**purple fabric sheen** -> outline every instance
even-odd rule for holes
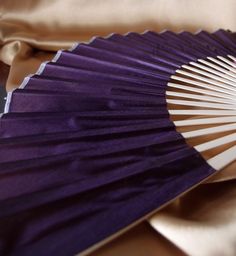
[[[77,112],[62,112],[56,113],[52,112],[44,113],[27,113],[6,113],[0,120],[0,134],[1,138],[7,138],[13,136],[21,136],[37,134],[44,134],[80,130],[83,128],[87,130],[89,129],[113,127],[119,127],[136,125],[136,124],[140,125],[145,123],[149,126],[156,125],[165,126],[174,125],[168,118],[168,113],[165,108],[161,110],[143,110],[99,111],[87,112],[89,111]]]
[[[174,36],[172,35],[175,34],[169,31],[165,31],[167,32],[162,33],[161,36],[164,40],[172,40],[174,45],[174,42],[180,50],[181,49],[182,49],[190,53],[191,55],[191,52],[194,52],[194,56],[196,57],[195,61],[196,60],[200,58],[205,57],[206,52],[204,51],[197,45],[198,46],[194,48],[194,43],[193,45],[189,44],[186,42],[184,46],[181,39],[182,38],[178,35]],[[177,37],[180,41],[181,42],[177,41],[176,43],[176,39]]]
[[[159,38],[153,42],[147,39],[143,36],[136,33],[130,33],[126,36],[130,39],[133,40],[137,40],[144,41],[142,42],[146,45],[154,45],[154,47],[162,49],[162,51],[166,51],[183,57],[192,61],[196,59],[196,57],[197,57],[194,49],[190,48],[190,52],[189,50],[189,46],[187,44],[187,46],[182,44],[180,48],[178,45],[178,40],[170,38],[167,36],[165,35],[169,32],[165,32],[161,34],[160,34]],[[161,38],[163,37],[164,34],[165,36],[165,38]],[[199,52],[198,50],[198,54],[199,56]]]
[[[133,82],[123,81],[103,81],[97,88],[94,83],[96,82],[91,79],[86,81],[82,80],[78,81],[66,79],[57,79],[53,77],[41,76],[36,75],[30,78],[30,79],[24,88],[30,88],[30,90],[36,90],[40,87],[41,90],[47,90],[52,91],[54,90],[63,92],[64,91],[72,91],[77,93],[79,92],[84,93],[97,94],[108,95],[106,94],[120,95],[124,94],[129,95],[127,94],[138,95],[142,94],[157,95],[165,95],[165,87],[162,83],[157,84],[158,82],[151,86],[147,85],[143,86],[142,84]]]
[[[135,33],[131,33],[126,36],[128,37],[133,41],[138,40],[135,38],[139,38],[140,41],[145,39],[145,47],[150,46],[152,49],[154,46],[155,52],[158,52],[158,48],[161,52],[165,51],[168,53],[170,53],[178,58],[181,58],[182,62],[182,63],[188,61],[186,62],[195,61],[199,56],[203,58],[203,56],[199,50],[197,52],[191,48],[190,51],[187,46],[181,45],[183,46],[178,46],[178,42],[177,40],[162,38],[166,32],[163,33],[156,36],[155,40],[146,39],[142,36],[138,35]]]
[[[113,128],[105,128],[85,130],[83,128],[79,131],[59,133],[53,133],[45,135],[31,136],[16,138],[8,138],[2,139],[0,147],[0,162],[18,161],[30,158],[44,157],[48,155],[67,153],[71,151],[75,152],[79,149],[82,150],[81,154],[87,156],[89,150],[93,150],[95,155],[96,147],[102,148],[105,147],[104,152],[112,153],[117,152],[123,148],[120,144],[126,143],[124,150],[129,150],[137,146],[137,143],[144,145],[163,143],[171,139],[175,140],[179,138],[175,134],[170,128],[174,126],[164,122],[160,123],[154,124],[144,124],[129,126],[125,126]],[[23,144],[27,145],[26,149],[17,150]],[[94,148],[94,142],[90,142],[90,140],[94,140],[96,143]],[[161,132],[165,128],[166,133]],[[157,139],[157,133],[159,133],[159,139]],[[88,143],[83,142],[89,139]],[[12,147],[13,142],[16,148]],[[100,141],[103,137],[104,141]],[[99,150],[96,154],[100,154]],[[114,146],[117,145],[117,148]]]
[[[147,69],[137,67],[129,66],[129,62],[124,66],[123,64],[119,64],[115,63],[116,59],[114,56],[108,63],[108,61],[98,60],[98,59],[85,56],[81,56],[76,54],[68,53],[62,53],[57,62],[60,65],[70,66],[76,68],[81,69],[85,68],[90,70],[94,70],[97,72],[102,72],[106,71],[107,73],[111,72],[115,74],[116,73],[133,76],[139,76],[153,78],[153,79],[161,77],[164,79],[168,78],[170,73],[174,74],[175,70],[171,69],[164,69],[167,71],[158,70],[158,65],[156,65],[157,69],[156,71],[147,71]]]
[[[206,45],[210,45],[209,44],[218,49],[220,55],[226,55],[230,53],[232,54],[232,48],[226,41],[222,41],[215,36],[213,35],[215,34],[208,35],[206,31],[200,31],[196,36],[197,39],[202,42],[203,41],[204,41]]]
[[[62,65],[71,66],[78,68],[83,68],[85,67],[91,70],[95,66],[97,67],[99,64],[99,69],[96,68],[96,71],[100,71],[104,72],[104,68],[106,68],[106,72],[112,71],[113,73],[117,68],[117,71],[122,72],[124,70],[137,73],[137,71],[141,72],[145,75],[152,76],[155,78],[156,74],[160,75],[162,74],[165,78],[169,73],[174,74],[176,69],[172,67],[165,65],[156,63],[151,65],[138,65],[132,61],[126,59],[122,60],[121,58],[116,56],[110,57],[109,62],[108,60],[104,60],[106,56],[99,56],[99,60],[95,57],[81,56],[77,54],[73,54],[73,52],[67,52],[62,52],[58,58],[57,63]]]
[[[200,40],[205,42],[206,43],[216,47],[220,52],[220,54],[226,55],[233,52],[232,51],[232,50],[227,47],[226,47],[210,34],[205,31],[202,31],[197,34],[196,33],[196,38],[200,39]]]
[[[94,81],[100,80],[101,82],[109,80],[114,81],[124,81],[134,83],[138,83],[144,85],[153,85],[162,83],[164,86],[164,81],[166,81],[166,76],[160,75],[161,76],[156,75],[154,80],[152,76],[143,75],[142,73],[137,73],[139,72],[133,73],[106,73],[104,68],[104,72],[100,72],[92,71],[88,69],[78,69],[73,67],[58,65],[55,63],[48,63],[44,69],[41,74],[44,76],[53,77],[74,81],[78,81],[90,79]]]
[[[173,123],[165,118],[148,119],[140,120],[115,119],[97,120],[93,118],[83,117],[78,116],[58,117],[53,116],[44,118],[37,115],[36,118],[28,118],[24,119],[20,118],[8,119],[1,119],[0,124],[4,129],[0,130],[2,138],[7,138],[13,136],[22,136],[38,134],[44,134],[72,132],[78,131],[82,129],[90,130],[99,129],[101,133],[101,131],[110,128],[114,127],[116,128],[109,132],[114,132],[117,128],[117,130],[121,130],[132,131],[137,128],[145,130],[150,129],[165,128],[169,126],[173,126]],[[6,131],[5,127],[9,128]]]
[[[128,108],[131,109],[137,109],[166,108],[166,102],[163,92],[159,95],[150,95],[146,94],[134,96],[126,95],[105,95],[101,94],[97,95],[92,93],[87,94],[85,93],[81,93],[58,91],[50,91],[34,90],[26,89],[22,90],[17,88],[12,94],[11,98],[11,102],[9,108],[9,112],[58,112],[65,111],[63,112],[74,111],[88,111],[103,110],[101,111],[110,110],[124,110]]]
[[[226,48],[232,51],[235,51],[236,50],[235,41],[231,34],[229,33],[227,33],[227,34],[222,31],[223,30],[219,30],[217,31],[211,35],[213,39],[214,38],[215,39],[222,45]]]
[[[63,51],[54,62],[47,63],[41,72],[31,77],[23,89],[15,90],[12,94],[8,112],[0,120],[0,255],[36,255],[51,255],[68,256],[81,252],[144,217],[188,190],[215,172],[196,150],[187,145],[183,137],[176,131],[173,122],[169,119],[165,96],[166,87],[171,75],[183,64],[187,64],[191,60],[232,53],[235,48],[235,37],[229,32],[219,31],[213,35],[203,32],[193,35],[189,33],[174,34],[168,31],[159,35],[153,32],[147,32],[141,35],[133,33],[123,36],[115,34],[105,39],[97,38],[87,45],[81,44],[71,51]]]
[[[156,71],[160,70],[160,69],[164,71],[171,72],[175,71],[175,70],[177,66],[172,64],[165,64],[156,59],[154,61],[152,58],[148,58],[145,55],[145,59],[134,52],[129,56],[126,52],[125,56],[123,53],[111,51],[107,49],[103,49],[95,48],[90,45],[80,44],[76,49],[76,51],[65,51],[61,53],[64,54],[73,54],[95,58],[117,63],[125,65],[134,66],[137,68],[141,67],[150,71]]]
[[[174,47],[179,47],[180,50],[185,51],[189,48],[188,52],[190,53],[193,52],[197,58],[194,60],[207,56],[215,56],[218,54],[222,54],[224,55],[230,53],[228,52],[233,50],[231,49],[225,48],[223,45],[218,43],[211,38],[212,36],[207,33],[203,31],[200,32],[194,35],[187,32],[183,32],[175,36],[176,39],[177,37],[181,40],[181,37],[188,35],[187,38],[192,41],[192,44],[189,43],[187,47],[182,44],[178,44],[177,40],[173,39],[172,43],[173,48]],[[173,38],[173,32],[167,31],[160,34],[150,32],[154,39],[156,35],[157,38],[162,37],[165,43],[166,40],[168,45],[168,38],[172,37]],[[214,42],[208,45],[207,41],[202,39],[202,37],[204,37],[210,42]],[[191,49],[194,45],[195,50],[191,50]],[[208,52],[204,51],[207,50],[210,49],[211,51],[207,53]],[[205,50],[203,50],[202,49],[203,44],[204,46]],[[149,32],[146,33],[149,34]]]
[[[12,212],[7,212],[7,216],[12,216],[13,213],[17,213],[17,218],[13,218],[15,221],[10,217],[4,219],[5,222],[0,222],[1,232],[8,231],[10,235],[11,242],[17,244],[16,248],[12,248],[11,255],[32,255],[32,251],[36,255],[51,255],[55,253],[58,255],[72,255],[98,241],[98,239],[105,238],[108,234],[112,234],[132,221],[141,217],[148,213],[171,198],[190,185],[196,182],[196,177],[203,176],[210,174],[212,169],[199,161],[192,162],[191,156],[184,158],[181,151],[181,158],[186,163],[191,163],[191,171],[186,171],[187,166],[181,161],[173,161],[172,164],[181,164],[176,166],[183,173],[177,173],[171,176],[175,178],[170,179],[170,173],[171,163],[161,167],[156,167],[155,160],[148,163],[152,168],[148,172],[105,185],[101,186],[97,179],[93,182],[97,183],[98,187],[82,192],[77,192],[84,186],[81,184],[70,183],[67,185],[58,185],[55,189],[51,186],[38,192],[31,193],[16,199],[15,197],[9,200],[4,202],[1,213],[5,213],[5,207]],[[143,169],[147,168],[145,161],[139,166]],[[55,179],[49,170],[50,175],[52,179],[52,183],[55,184]],[[24,206],[28,209],[20,210],[15,208]],[[94,181],[89,180],[88,184],[83,185],[86,187]],[[162,179],[158,174],[158,169],[162,174]],[[15,239],[11,236],[13,231],[15,235]],[[27,204],[24,199],[28,199]],[[98,204],[93,204],[95,200]],[[101,226],[96,224],[101,222]],[[22,236],[17,237],[18,233]],[[25,227],[24,230],[19,227]],[[82,195],[86,192],[85,196]]]
[[[73,53],[80,54],[85,53],[87,54],[86,48],[92,49],[104,52],[110,52],[114,57],[117,54],[121,55],[124,59],[128,57],[134,59],[139,62],[146,63],[144,64],[150,63],[151,65],[155,65],[162,64],[163,66],[167,65],[173,67],[173,68],[177,68],[179,67],[177,64],[170,61],[173,57],[173,55],[171,59],[166,58],[161,58],[161,56],[154,56],[151,54],[144,53],[144,52],[137,49],[133,49],[130,52],[130,48],[126,45],[121,45],[107,40],[103,38],[98,37],[88,45],[83,43],[79,44],[76,48],[72,50]]]
[[[152,52],[143,51],[142,49],[132,47],[132,51],[130,51],[131,44],[122,44],[110,41],[108,41],[109,39],[100,38],[98,37],[93,40],[90,44],[92,46],[101,49],[108,49],[116,51],[121,52],[128,55],[133,55],[133,53],[140,55],[138,56],[143,56],[144,59],[148,59],[157,60],[161,62],[169,65],[176,66],[176,68],[181,66],[182,61],[179,61],[177,57],[170,54],[162,51],[158,51],[157,48],[153,48]],[[77,49],[79,46],[73,50],[73,52],[78,50]]]
[[[10,178],[0,179],[1,195],[5,198],[1,203],[0,233],[4,234],[5,241],[9,238],[14,246],[11,246],[11,254],[22,255],[51,255],[55,253],[59,255],[71,255],[88,247],[148,213],[202,179],[213,173],[213,169],[206,164],[196,151],[188,147],[180,136],[177,147],[170,143],[162,147],[154,146],[144,147],[123,155],[115,153],[106,158],[97,149],[98,156],[91,151],[89,161],[80,157],[77,153],[61,156],[38,158],[19,162],[3,163],[1,175],[14,174],[14,179]],[[7,247],[5,243],[2,252],[7,253]],[[94,236],[90,236],[93,229]],[[157,134],[156,139],[160,140]],[[17,233],[14,232],[17,226]],[[13,238],[12,232],[16,235]]]
[[[235,47],[236,41],[236,40],[232,35],[231,33],[227,33],[227,32],[221,29],[222,30],[219,30],[214,33],[213,34],[214,38],[218,38],[216,39],[225,46],[230,48],[230,49],[234,51],[236,50],[236,45]]]
[[[191,45],[195,46],[195,48],[200,49],[201,49],[201,53],[202,51],[205,55],[206,56],[214,56],[218,54],[218,50],[218,49],[213,46],[209,45],[198,39],[193,34],[189,32],[184,31],[178,34],[179,38],[183,39],[181,40]],[[221,52],[219,53],[220,55],[221,53]]]
[[[198,39],[199,41],[198,43],[194,43],[193,45],[197,45],[196,50],[191,49],[191,48],[188,51],[188,47],[190,47],[190,46],[187,47],[177,43],[179,42],[173,39],[171,40],[173,41],[168,41],[169,35],[168,31],[166,32],[161,33],[163,34],[151,33],[149,39],[153,38],[152,39],[153,44],[155,45],[155,43],[161,36],[163,39],[163,44],[165,41],[167,45],[172,48],[178,50],[173,50],[173,53],[178,55],[182,53],[180,52],[184,52],[187,51],[190,56],[192,56],[192,60],[195,61],[200,58],[203,58],[207,56],[215,56],[218,54],[223,54],[225,55],[227,53],[222,46],[218,46],[217,49],[215,45],[214,46],[213,44],[214,48],[211,48],[211,52],[207,53],[201,49],[201,42],[205,43],[204,42],[204,40]],[[195,41],[197,39],[196,34],[194,37]],[[179,39],[180,38],[182,37],[178,35]],[[193,46],[191,44],[187,44],[189,45]],[[188,60],[189,57],[186,56]],[[209,47],[208,45],[207,43],[207,47]],[[149,32],[146,33],[149,34]]]
[[[187,58],[189,57],[184,56],[184,54],[177,50],[177,51],[171,47],[169,47],[160,43],[161,44],[161,48],[159,45],[158,41],[156,41],[154,45],[145,43],[141,39],[137,40],[128,37],[124,37],[118,34],[115,34],[110,37],[106,40],[110,40],[113,42],[120,43],[124,43],[130,46],[141,50],[148,53],[156,54],[160,54],[164,57],[165,55],[170,58],[175,59],[181,63],[182,63],[187,60],[188,62],[194,59],[191,58]]]

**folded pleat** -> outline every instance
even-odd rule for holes
[[[174,73],[184,64],[209,57],[226,56],[235,54],[236,44],[235,35],[228,31],[220,30],[212,34],[202,31],[195,34],[184,32],[177,34],[167,31],[159,34],[148,30],[142,34],[130,33],[125,35],[113,34],[106,38],[97,37],[86,44],[81,43],[69,51],[59,51],[52,61],[43,64],[37,73],[26,78],[20,88],[9,93],[4,114],[0,121],[0,255],[72,255],[86,251],[146,218],[165,205],[192,188],[216,172],[193,147],[189,146],[170,119],[166,99],[167,85]]]

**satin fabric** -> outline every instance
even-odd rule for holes
[[[153,227],[184,251],[189,255],[197,256],[222,255],[232,256],[236,255],[236,238],[235,234],[236,226],[236,181],[224,181],[226,182],[214,183],[200,186],[183,197],[164,210],[154,216],[150,221]]]
[[[148,223],[144,222],[143,223],[132,229],[128,231],[124,234],[110,242],[101,248],[90,254],[90,256],[133,256],[155,256],[159,255],[170,256],[186,256],[186,254],[153,229]]]
[[[210,31],[216,30],[220,28],[236,30],[235,14],[236,4],[234,0],[219,1],[211,0],[199,0],[198,2],[186,0],[176,1],[154,0],[148,1],[124,0],[119,1],[111,0],[107,1],[101,0],[92,0],[88,1],[80,0],[70,0],[66,1],[60,0],[53,1],[41,0],[25,0],[23,4],[16,0],[2,0],[0,4],[0,12],[1,16],[0,23],[0,44],[2,48],[0,52],[0,59],[11,66],[11,70],[7,85],[8,90],[18,87],[26,74],[34,73],[42,60],[47,60],[51,59],[50,51],[54,52],[59,49],[71,47],[75,41],[86,41],[95,35],[105,36],[111,32],[124,33],[131,31],[136,31],[141,32],[147,29],[158,31],[165,29],[169,29],[175,31],[183,30],[183,29],[194,32],[200,28]],[[214,11],[211,10],[214,5]]]
[[[0,20],[1,44],[0,56],[3,61],[11,66],[7,84],[8,90],[18,87],[25,76],[36,71],[40,63],[44,60],[50,60],[58,49],[71,47],[76,40],[89,40],[92,35],[106,35],[111,32],[142,31],[146,29],[152,29],[158,31],[168,28],[172,30],[180,30],[185,29],[194,32],[200,27],[210,31],[216,30],[220,27],[236,30],[235,14],[236,4],[235,0],[219,1],[167,1],[143,1],[120,1],[81,1],[71,0],[65,1],[61,0],[53,1],[24,1],[24,5],[19,1],[11,1],[3,0],[0,4],[1,16]],[[190,255],[194,255],[197,246],[201,245],[201,236],[192,237],[192,231],[196,226],[200,226],[206,222],[201,218],[202,212],[198,212],[199,218],[188,222],[186,215],[181,212],[181,208],[192,210],[197,208],[191,202],[191,194],[186,201],[176,203],[179,208],[178,215],[175,210],[172,214],[178,216],[179,227],[186,232],[172,236],[167,236],[163,229],[169,229],[168,222],[160,228],[169,240],[179,245],[182,240],[188,235],[190,241],[187,251]],[[221,229],[217,232],[211,233],[212,237],[221,244],[225,256],[234,251],[234,230],[230,229],[230,223],[234,223],[234,216],[227,213],[234,211],[235,201],[222,197],[218,200],[218,194],[212,193],[211,201],[219,200],[219,206],[227,206],[228,212],[220,211]],[[204,193],[198,192],[202,191],[206,193],[211,192],[206,189],[209,185],[203,185],[198,191],[194,196],[199,199],[200,205],[209,205],[207,209],[211,209],[203,214],[209,219],[214,217],[214,205],[210,204]],[[142,255],[140,251],[134,246],[125,248],[126,255]],[[210,243],[205,243],[201,248],[202,255],[208,255]],[[102,253],[109,255],[112,249],[107,245]],[[221,172],[218,180],[228,179],[228,174],[224,176],[225,172]],[[221,182],[216,190],[227,187],[228,183]],[[236,184],[232,181],[233,185],[228,188],[229,195]],[[223,234],[227,233],[231,235],[230,243]],[[162,215],[169,216],[170,208],[168,212],[163,211]],[[213,227],[205,226],[207,232]],[[234,173],[230,172],[230,178],[234,178]],[[210,241],[208,236],[204,236],[206,241]],[[154,245],[153,254],[158,249]],[[143,243],[150,247],[149,242]],[[193,241],[196,245],[191,247]],[[175,231],[176,225],[173,225]],[[210,246],[214,247],[215,243]]]

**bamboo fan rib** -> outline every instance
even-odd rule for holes
[[[105,38],[95,37],[88,43],[79,43],[73,49],[59,51],[53,60],[42,64],[37,73],[26,77],[19,88],[8,94],[5,111],[0,120],[0,255],[67,255],[85,255],[121,233],[154,214],[159,209],[207,179],[221,169],[235,161],[236,76],[235,67],[235,59],[236,41],[235,34],[229,31],[219,30],[212,34],[203,31],[193,34],[187,32],[175,33],[168,31],[161,33],[147,31],[142,34],[130,33],[124,35],[112,34]]]
[[[166,92],[167,100],[169,104],[169,110],[173,119],[176,119],[175,124],[187,141],[191,144],[191,138],[200,137],[198,141],[195,140],[192,144],[193,146],[207,158],[207,154],[204,155],[205,151],[213,150],[217,147],[223,146],[220,152],[224,152],[227,149],[227,145],[232,145],[232,143],[236,141],[235,105],[236,99],[235,89],[236,91],[236,78],[233,72],[236,68],[233,56],[227,55],[226,57],[218,56],[215,58],[206,58],[207,61],[200,59],[195,62],[191,62],[187,65],[185,64],[181,66],[181,69],[176,70],[176,74],[171,76],[171,80],[168,84],[168,88]],[[186,119],[185,111],[191,111],[191,109],[196,111],[192,113],[191,119]],[[175,112],[179,105],[182,110],[181,114],[176,115]],[[197,115],[196,110],[200,110],[205,109]],[[213,118],[212,109],[214,109],[214,116]],[[220,167],[214,166],[216,168],[220,169]],[[214,137],[210,136],[212,133]]]

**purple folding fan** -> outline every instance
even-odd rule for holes
[[[96,37],[87,44],[81,43],[69,51],[60,51],[51,62],[42,64],[38,72],[34,75],[26,77],[21,87],[8,94],[5,111],[0,120],[0,255],[32,255],[37,256],[86,254],[126,229],[143,220],[174,199],[195,186],[234,160],[236,155],[235,142],[236,102],[236,67],[235,63],[236,47],[236,35],[229,31],[220,30],[212,34],[203,31],[196,34],[185,32],[177,34],[167,31],[160,34],[148,31],[142,34],[132,33],[125,35],[113,34],[106,38]],[[195,146],[187,145],[186,139],[217,133],[227,132],[223,139],[219,137]],[[231,143],[229,148],[213,158],[205,160],[200,153],[225,144]],[[175,128],[192,125],[192,130],[181,133]],[[198,125],[211,124],[211,126],[199,129]],[[192,114],[196,118],[188,119]]]

